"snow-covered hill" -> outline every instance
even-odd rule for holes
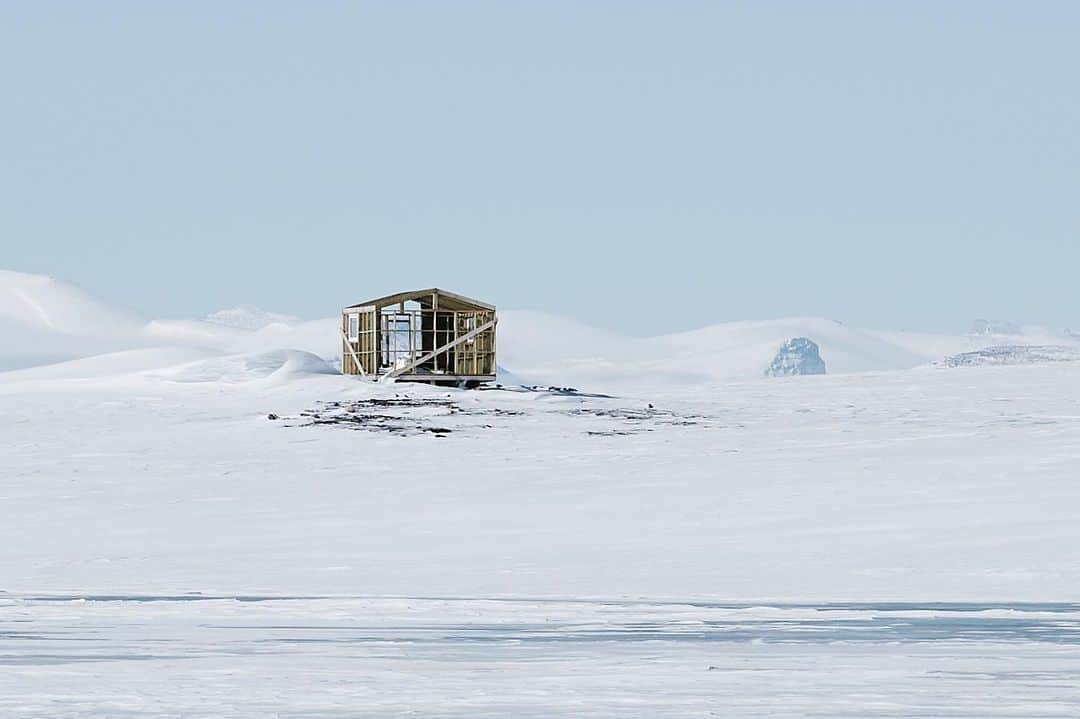
[[[217,312],[202,320],[147,319],[135,313],[111,307],[76,286],[51,277],[0,270],[0,331],[5,341],[0,346],[0,371],[51,366],[60,363],[71,363],[72,367],[51,367],[36,374],[43,377],[87,377],[95,371],[106,377],[137,370],[159,369],[193,357],[222,356],[295,350],[332,358],[339,352],[336,320],[302,321],[290,316],[246,306]]]
[[[0,270],[0,319],[8,328],[19,327],[25,331],[48,332],[70,337],[105,336],[121,336],[136,331],[143,321],[136,314],[111,307],[73,285],[47,276]]]
[[[113,308],[74,286],[50,277],[0,270],[0,356],[0,370],[50,363],[138,345],[137,336],[143,320],[134,313]]]
[[[696,330],[647,338],[628,338],[586,326],[576,321],[536,312],[500,311],[499,340],[500,363],[518,373],[544,383],[610,387],[667,384],[681,385],[759,379],[784,342],[796,337],[807,337],[817,343],[830,375],[910,369],[935,362],[947,356],[984,349],[1001,341],[996,335],[941,335],[856,329],[836,321],[813,317],[720,323]],[[1080,343],[1062,333],[1050,341],[1044,333],[1009,337],[1013,344],[1074,344],[1080,349]]]

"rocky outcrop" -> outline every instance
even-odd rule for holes
[[[766,371],[766,376],[773,377],[781,377],[801,375],[821,375],[826,374],[826,366],[820,355],[819,346],[809,338],[797,337],[791,339],[784,343]]]
[[[1071,362],[1080,361],[1080,348],[1063,346],[1045,346],[1004,345],[989,347],[947,357],[935,364],[946,367],[1018,365],[1027,364],[1040,364],[1058,362]]]

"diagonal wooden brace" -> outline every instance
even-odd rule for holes
[[[342,331],[341,336],[349,353],[354,361],[360,375],[366,375],[366,374],[357,354],[344,331]]]
[[[495,326],[497,319],[492,319],[448,343],[428,353],[423,355],[403,366],[395,369],[382,377],[383,380],[391,380],[404,373],[411,370],[437,356],[445,353],[451,349],[472,339],[481,333]]]

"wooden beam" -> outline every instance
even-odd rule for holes
[[[406,300],[417,300],[437,294],[446,300],[443,306],[454,305],[479,310],[495,311],[495,306],[484,302],[438,288],[424,289],[397,293],[383,297],[368,300],[351,305],[344,309],[349,310],[365,310],[374,307],[379,308],[393,305]]]
[[[394,382],[412,382],[425,383],[448,382],[464,382],[468,381],[485,382],[495,381],[497,378],[495,374],[487,375],[467,375],[445,374],[432,375],[430,374],[404,374],[394,378]]]

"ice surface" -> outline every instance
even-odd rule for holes
[[[5,716],[349,717],[422,716],[449,717],[675,717],[698,716],[777,717],[833,716],[1068,717],[1080,701],[1080,609],[1075,605],[751,605],[633,601],[499,600],[476,598],[139,596],[83,597],[69,596],[0,598],[0,663],[0,712]]]

